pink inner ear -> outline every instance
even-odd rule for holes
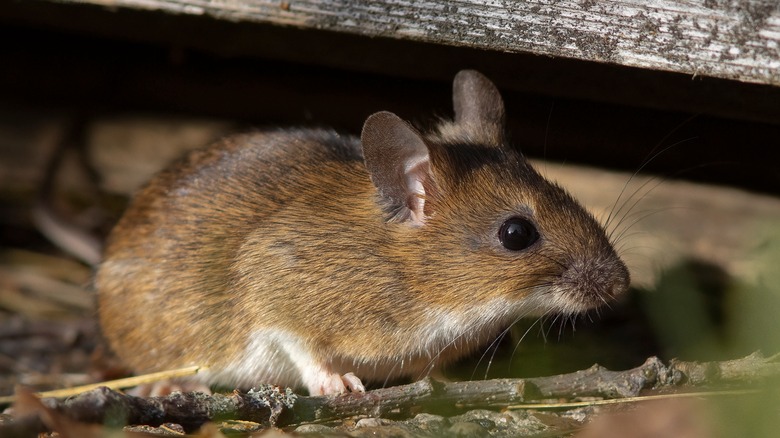
[[[424,183],[429,171],[429,160],[427,155],[423,157],[420,157],[415,161],[408,163],[405,170],[406,176],[408,194],[407,205],[410,211],[410,225],[415,226],[420,226],[424,224],[426,219],[425,210],[425,192]]]

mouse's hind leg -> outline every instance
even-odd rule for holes
[[[348,391],[355,392],[365,392],[365,387],[359,377],[351,372],[341,375],[325,362],[318,360],[307,349],[303,348],[297,343],[286,343],[283,348],[299,371],[302,383],[308,390],[310,395],[327,395],[344,393]]]
[[[259,381],[293,387],[305,387],[311,395],[328,395],[349,392],[364,392],[365,388],[359,377],[350,372],[342,375],[338,367],[332,366],[325,348],[318,348],[319,355],[314,353],[311,346],[296,335],[287,331],[265,329],[257,332],[253,335],[247,349],[239,359],[229,366],[230,370],[226,375],[238,377],[230,380],[241,382],[251,378],[255,382]]]

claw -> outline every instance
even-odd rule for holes
[[[349,372],[340,377],[346,388],[353,392],[365,392],[366,390],[360,379],[353,373]]]
[[[309,386],[309,391],[310,395],[334,395],[346,393],[349,389],[350,392],[365,392],[365,387],[357,376],[350,372],[345,374],[342,376],[336,373],[323,375],[323,379],[321,381]]]

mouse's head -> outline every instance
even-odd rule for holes
[[[404,243],[395,255],[405,260],[416,289],[424,292],[421,298],[432,305],[453,309],[485,302],[510,314],[540,315],[551,311],[576,313],[608,302],[628,288],[629,274],[599,223],[565,191],[536,172],[518,150],[507,144],[504,128],[504,104],[496,87],[480,73],[466,70],[456,74],[453,89],[455,120],[441,124],[434,133],[423,135],[392,113],[383,112],[372,115],[365,123],[362,135],[365,162],[389,222],[398,224],[399,237]]]

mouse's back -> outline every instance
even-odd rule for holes
[[[308,226],[317,227],[317,216],[323,216],[315,204],[305,211],[300,199],[342,191],[346,185],[349,190],[365,191],[371,184],[365,171],[359,142],[353,137],[340,135],[330,130],[272,130],[228,137],[203,150],[194,151],[153,177],[135,196],[108,238],[104,257],[95,278],[102,329],[110,343],[125,362],[137,370],[153,370],[190,364],[229,360],[232,350],[244,348],[247,341],[237,328],[235,320],[243,310],[242,302],[248,293],[263,301],[263,287],[258,285],[235,287],[252,279],[242,278],[240,258],[253,234],[262,229],[270,246],[296,240],[294,233],[284,236],[290,227],[277,225],[306,221]],[[275,260],[269,256],[261,271],[274,271]]]

